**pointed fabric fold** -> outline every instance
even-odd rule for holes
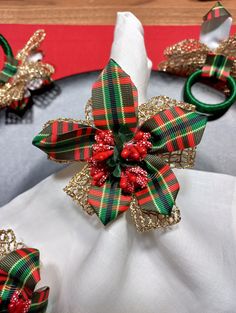
[[[138,123],[137,112],[138,101],[137,96],[138,92],[129,75],[125,73],[119,65],[115,61],[111,59],[108,64],[102,72],[98,79],[94,84],[92,90],[93,116],[95,126],[101,129],[118,131],[121,125],[127,124],[132,131],[135,131]]]
[[[129,195],[122,195],[122,189],[119,187],[117,182],[112,184],[107,180],[102,187],[91,186],[88,196],[88,200],[89,204],[93,207],[101,222],[105,225],[118,217],[122,213],[129,209],[129,207],[132,197]]]
[[[42,150],[47,153],[50,158],[56,160],[79,161],[84,161],[91,157],[92,153],[92,146],[95,142],[94,136],[96,132],[96,129],[90,126],[79,124],[76,122],[70,121],[56,120],[52,122],[37,135],[33,140],[33,145],[34,145]]]
[[[32,297],[32,303],[30,308],[29,313],[42,313],[46,312],[47,307],[48,303],[49,291],[49,287],[45,287],[35,291]]]
[[[174,205],[179,189],[179,184],[175,175],[168,164],[167,164],[160,158],[156,156],[152,155],[148,155],[145,160],[146,169],[149,175],[149,180],[146,188],[142,189],[135,193],[139,204],[142,210],[147,211],[151,211],[160,213],[164,215],[169,215]]]
[[[209,21],[216,18],[225,17],[231,17],[231,14],[226,10],[222,4],[218,1],[207,13],[203,18],[203,21]]]
[[[194,112],[185,110],[177,106],[160,112],[144,122],[140,129],[143,131],[151,133],[153,146],[150,152],[156,152],[160,153],[167,152],[171,152],[181,150],[198,145],[201,140],[207,122],[207,118]]]

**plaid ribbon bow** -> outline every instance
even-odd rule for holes
[[[197,70],[202,69],[204,78],[214,76],[224,82],[229,74],[236,79],[236,33],[232,37],[225,36],[229,38],[228,39],[220,41],[217,48],[213,50],[203,43],[198,40],[192,39],[187,39],[173,45],[165,49],[164,54],[167,59],[158,65],[159,70],[182,76],[188,76]],[[223,7],[221,3],[218,2],[203,18],[204,22],[202,28],[206,22],[208,26],[207,29],[215,30],[221,24],[219,24],[222,19],[226,19],[231,17],[228,11]],[[227,93],[229,89],[224,84],[220,83],[214,86],[218,89],[223,90]],[[223,32],[223,30],[219,30],[219,32]]]
[[[32,91],[39,89],[44,85],[48,85],[51,81],[51,77],[54,72],[54,67],[42,61],[43,55],[39,49],[40,44],[44,39],[46,35],[45,30],[37,30],[22,49],[14,56],[10,45],[6,39],[0,34],[0,45],[2,48],[5,55],[5,62],[3,68],[0,73],[0,108],[7,107],[7,106],[14,110],[23,110],[29,102],[30,96]]]
[[[39,262],[39,251],[31,248],[23,248],[14,251],[5,256],[0,262],[0,312],[3,313],[34,313],[32,312],[42,313],[46,312],[47,304],[48,304],[49,288],[45,287],[38,290],[34,291],[36,284],[40,281]]]
[[[185,110],[177,106],[163,111],[153,116],[140,126],[138,122],[137,107],[137,90],[130,78],[114,60],[110,60],[108,64],[94,84],[92,90],[92,102],[94,126],[85,125],[70,121],[57,120],[50,123],[34,138],[33,144],[48,154],[49,158],[56,160],[85,161],[90,163],[93,182],[88,195],[88,200],[103,224],[107,224],[129,208],[132,196],[136,197],[141,208],[145,211],[157,212],[167,215],[171,213],[179,188],[178,182],[169,165],[157,155],[164,152],[170,152],[196,146],[200,142],[206,123],[206,118],[194,112]]]

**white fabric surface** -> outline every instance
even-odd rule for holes
[[[176,171],[181,187],[177,202],[182,211],[182,220],[180,224],[168,231],[154,231],[144,234],[137,233],[127,214],[105,228],[101,225],[96,216],[88,217],[62,190],[78,167],[78,164],[51,176],[1,209],[1,227],[14,229],[18,237],[24,240],[26,244],[40,249],[42,265],[42,285],[48,284],[51,289],[48,313],[200,313],[236,313],[236,280],[235,229],[236,179],[231,176],[188,170]]]
[[[235,249],[235,216],[233,208],[236,200],[236,179],[231,176],[184,170],[176,171],[181,187],[177,202],[182,211],[182,223],[168,231],[155,231],[145,234],[138,234],[127,213],[122,215],[118,220],[105,228],[95,216],[89,218],[62,190],[79,168],[80,164],[75,164],[49,177],[5,206],[1,208],[1,228],[13,228],[18,236],[29,246],[41,249],[42,277],[41,285],[49,285],[51,289],[48,313],[200,313],[236,313],[236,302],[234,294],[236,286]],[[132,67],[126,69],[127,73],[134,78],[145,55],[141,53],[132,72]],[[139,22],[132,17],[132,22],[125,27],[120,27],[121,31],[128,34],[128,29]],[[137,77],[141,80],[147,73],[147,67]],[[130,53],[136,50],[143,51],[134,43]],[[141,97],[145,98],[145,93],[138,89]],[[224,193],[221,192],[224,185]]]

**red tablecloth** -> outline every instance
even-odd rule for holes
[[[42,28],[46,30],[47,36],[42,46],[45,54],[45,60],[54,65],[56,69],[54,79],[57,79],[75,74],[85,72],[102,69],[108,60],[113,37],[114,26],[80,26],[58,25],[19,25],[5,24],[0,26],[0,32],[7,38],[15,53],[22,48],[28,39],[35,30]],[[145,34],[145,39],[148,55],[153,62],[153,68],[156,69],[158,64],[163,58],[163,51],[167,46],[187,38],[199,38],[200,26],[144,26]],[[236,25],[232,27],[232,31],[236,32]]]

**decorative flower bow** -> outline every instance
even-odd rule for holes
[[[174,205],[179,188],[177,180],[169,165],[160,157],[161,153],[176,151],[195,146],[200,142],[206,123],[206,119],[200,115],[177,106],[164,110],[148,119],[139,126],[138,113],[137,90],[130,78],[114,60],[110,60],[108,64],[94,84],[92,90],[92,111],[94,126],[84,122],[79,123],[71,120],[57,120],[49,122],[45,127],[33,140],[33,144],[47,153],[50,159],[61,161],[87,161],[92,179],[88,193],[87,201],[105,225],[116,218],[120,214],[128,210],[134,196],[137,200],[139,205],[143,212],[158,213],[169,216]]]
[[[167,60],[160,63],[158,69],[175,75],[188,76],[197,70],[203,68],[203,77],[208,77],[215,76],[219,79],[225,81],[229,74],[236,79],[236,34],[229,38],[229,33],[232,22],[231,14],[222,6],[220,2],[217,3],[204,17],[199,41],[194,39],[187,39],[165,49],[164,54]],[[215,87],[228,93],[228,88],[220,82],[214,86]]]
[[[30,91],[38,89],[44,85],[51,82],[51,76],[54,72],[54,68],[50,65],[42,62],[42,54],[38,49],[46,34],[44,30],[37,30],[29,40],[23,49],[14,57],[11,47],[5,38],[0,34],[0,45],[2,46],[5,56],[5,61],[4,66],[0,74],[0,108],[8,106],[14,109],[19,110],[24,109],[28,102],[30,97]]]
[[[49,288],[45,287],[38,290],[34,291],[36,284],[40,281],[39,260],[39,251],[31,248],[23,248],[11,252],[5,256],[0,261],[0,312],[5,313],[31,313],[35,312],[42,313],[46,312],[47,304],[48,304]]]

